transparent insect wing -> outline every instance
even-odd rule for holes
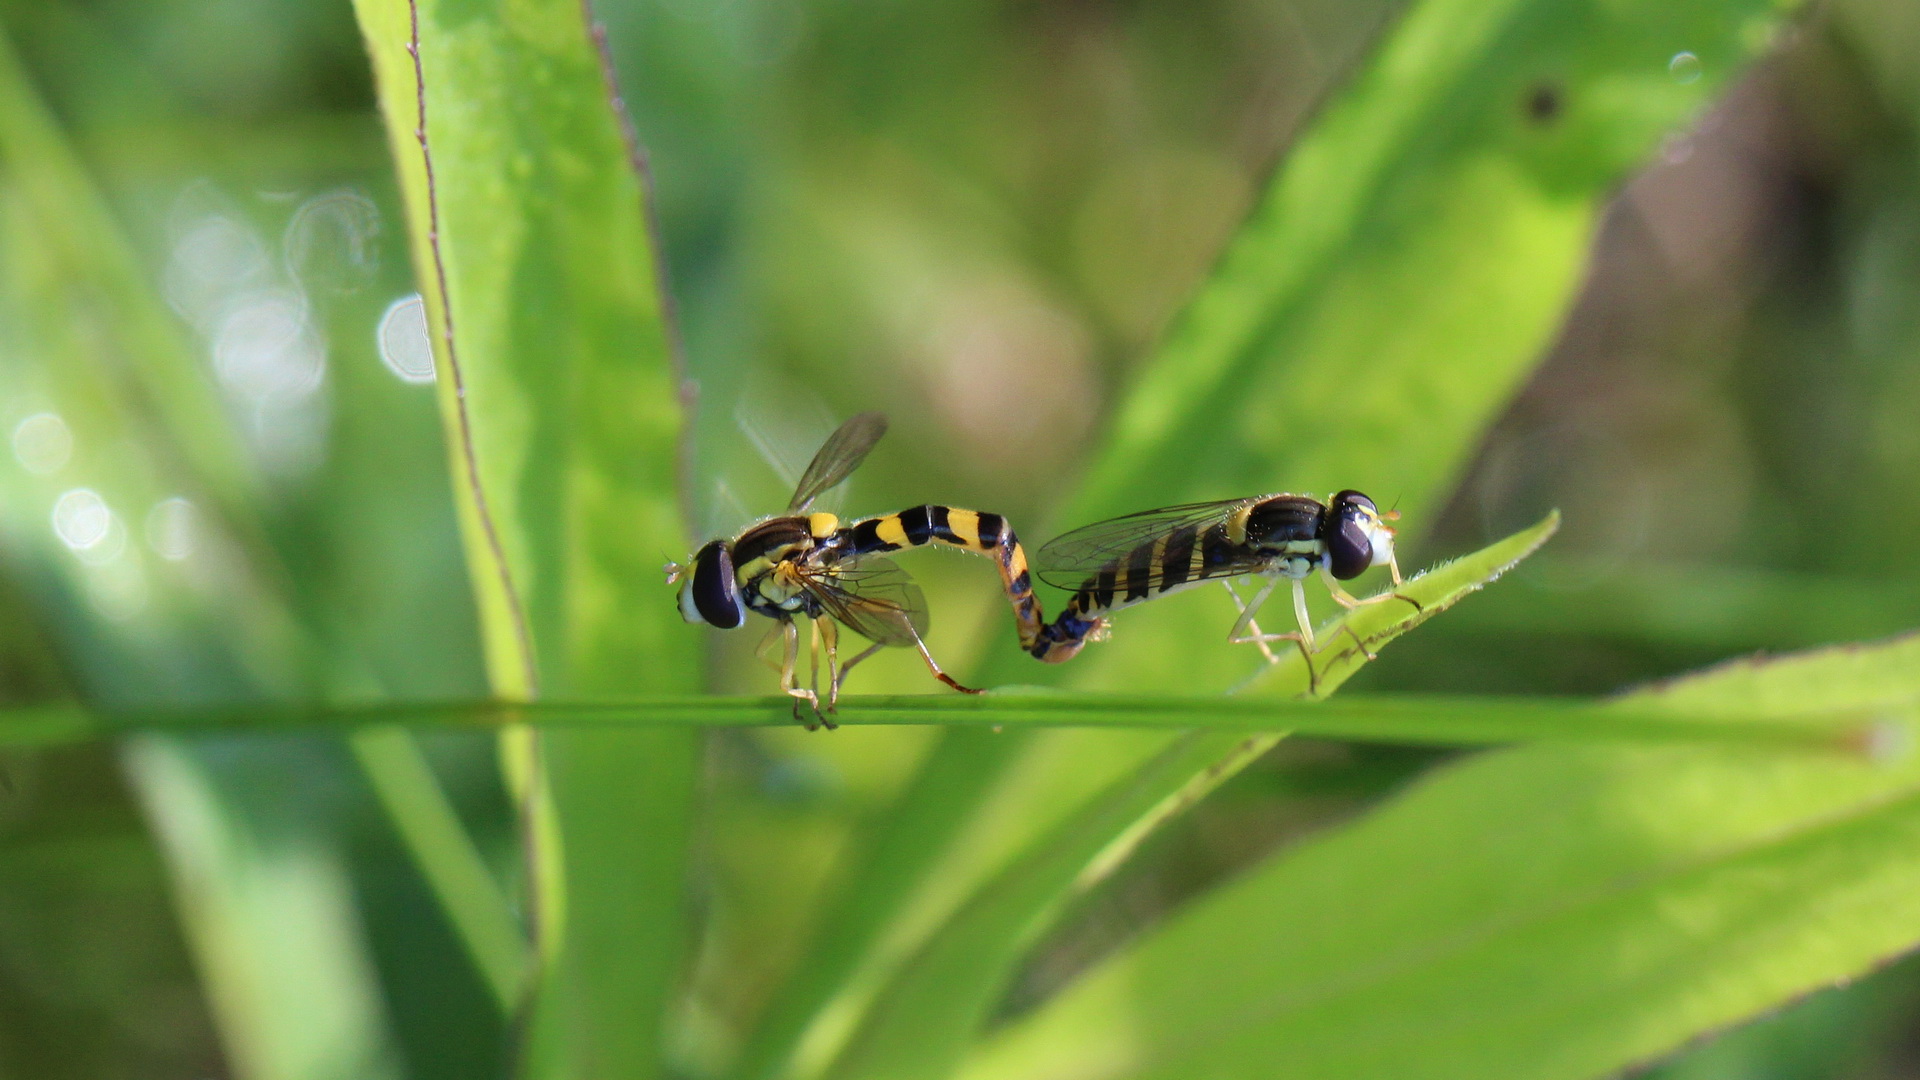
[[[820,486],[808,471],[848,425],[838,424],[832,411],[811,390],[763,374],[752,380],[733,408],[733,420],[745,443],[752,446],[781,482],[780,498],[787,498],[798,489],[811,489],[810,500],[791,499],[789,513],[811,508],[837,510],[849,467],[833,482]]]
[[[1197,534],[1228,520],[1235,511],[1261,500],[1257,497],[1178,505],[1139,512],[1090,524],[1052,539],[1039,549],[1035,561],[1040,580],[1062,588],[1077,589],[1085,580],[1136,549],[1183,528],[1192,527]],[[1209,576],[1223,576],[1242,571],[1230,565],[1213,569]],[[1264,559],[1251,559],[1245,569],[1250,570],[1265,564]]]
[[[804,576],[801,584],[833,618],[871,641],[895,647],[912,647],[917,638],[924,638],[931,620],[923,592],[908,574],[890,559],[872,557]]]
[[[697,510],[701,537],[734,536],[760,515],[753,514],[726,479],[715,479],[708,488],[709,493]]]
[[[798,483],[788,509],[789,514],[805,512],[820,494],[844,481],[859,465],[887,430],[887,419],[879,412],[867,412],[852,417],[831,435],[815,456]]]
[[[735,405],[732,416],[737,430],[777,477],[783,496],[793,491],[811,459],[838,426],[832,412],[819,399],[806,390],[756,377]]]
[[[700,537],[732,536],[767,516],[767,510],[795,490],[813,457],[818,457],[836,430],[831,411],[806,390],[769,383],[766,378],[756,377],[751,391],[736,402],[732,419],[741,439],[731,443],[732,455],[716,470],[720,475],[702,484],[705,494],[694,508]],[[744,443],[771,472],[778,487],[756,469],[741,465],[739,446]],[[831,488],[815,497],[815,504],[830,509],[839,490]]]

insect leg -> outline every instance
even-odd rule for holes
[[[819,685],[819,671],[822,633],[821,626],[822,619],[810,619],[809,647],[810,673],[810,688],[815,692],[816,698]]]
[[[814,688],[816,692],[816,707],[818,686],[817,650],[824,640],[829,682],[827,711],[819,716],[827,730],[835,730],[838,725],[828,714],[834,712],[837,704],[838,677],[837,642],[838,626],[829,618],[820,618],[813,622],[816,667],[814,673]]]
[[[1388,565],[1393,583],[1396,591],[1390,595],[1407,602],[1413,606],[1417,612],[1424,612],[1424,606],[1418,601],[1397,591],[1404,583],[1400,569],[1397,563],[1397,553],[1389,557]]]
[[[1242,604],[1238,594],[1229,581],[1222,580],[1222,584],[1227,590],[1245,617],[1246,629],[1251,636],[1253,642],[1258,647],[1267,663],[1272,664],[1278,663],[1278,659],[1265,639],[1264,633],[1246,605]],[[1271,583],[1266,587],[1269,591],[1273,587]]]
[[[782,641],[783,627],[782,622],[774,621],[755,649],[755,657],[774,671],[781,671],[781,663],[771,655],[773,649]]]
[[[1304,602],[1304,592],[1297,579],[1293,581],[1296,616],[1301,628],[1299,632],[1275,634],[1261,632],[1254,620],[1258,612],[1282,579],[1272,576],[1268,581],[1242,609],[1242,614],[1230,633],[1229,643],[1250,643],[1278,641],[1296,641],[1311,649],[1314,643],[1311,626]]]
[[[817,696],[813,690],[798,688],[797,683],[797,666],[799,646],[799,636],[797,628],[790,619],[781,622],[784,645],[781,675],[781,689],[793,699],[793,714],[795,721],[802,724],[809,730],[814,730],[817,725],[802,719],[800,711],[800,701],[808,701],[818,716]]]
[[[1300,649],[1309,673],[1309,694],[1316,692],[1318,676],[1313,664],[1313,657],[1319,650],[1315,642],[1312,622],[1305,595],[1304,579],[1295,577],[1292,581],[1292,593],[1293,605],[1299,630],[1294,639]]]
[[[1306,602],[1303,579],[1291,579],[1293,606],[1299,630],[1293,632],[1281,633],[1262,633],[1252,626],[1252,615],[1267,598],[1281,579],[1275,577],[1267,584],[1248,606],[1248,611],[1236,626],[1237,633],[1229,640],[1234,643],[1292,641],[1296,644],[1308,668],[1310,693],[1317,690],[1318,675],[1313,664],[1313,657],[1321,650],[1316,642],[1310,615]],[[1246,632],[1251,627],[1252,633]]]
[[[837,651],[837,626],[830,619],[816,621],[816,627],[825,639],[825,646],[829,684],[829,700],[828,711],[833,711],[837,703],[837,694],[839,683],[839,669]],[[824,627],[819,626],[820,621],[827,623]]]
[[[934,677],[959,692],[970,694],[980,694],[982,690],[964,686],[945,673],[931,655],[923,640],[916,632],[913,636],[914,643]]]
[[[1247,605],[1229,640],[1233,643],[1259,643],[1273,662],[1279,662],[1265,646],[1267,642],[1290,641],[1295,643],[1307,665],[1309,676],[1309,693],[1317,689],[1317,673],[1313,665],[1313,656],[1320,650],[1316,644],[1310,615],[1306,605],[1303,579],[1291,579],[1295,614],[1299,631],[1283,633],[1262,633],[1253,618],[1281,579],[1273,576]]]
[[[1417,612],[1424,612],[1424,607],[1417,600],[1397,592],[1384,593],[1362,599],[1354,597],[1344,589],[1332,575],[1328,567],[1323,564],[1320,569],[1321,576],[1334,600],[1349,609],[1396,599],[1404,601],[1412,605]],[[1396,587],[1402,583],[1396,563],[1390,562]]]
[[[1256,613],[1277,585],[1278,578],[1270,578],[1251,602],[1244,602],[1229,580],[1222,579],[1221,584],[1228,592],[1241,614],[1229,634],[1229,643],[1253,643],[1258,646],[1263,656],[1269,664],[1278,662],[1255,618]]]
[[[837,695],[841,686],[854,666],[886,647],[883,643],[877,643],[872,645],[841,666],[833,686],[833,700],[837,700]]]

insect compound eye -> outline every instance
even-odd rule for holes
[[[1345,580],[1357,577],[1372,564],[1373,548],[1367,529],[1362,521],[1353,517],[1341,516],[1327,539],[1329,570],[1336,579]]]
[[[1378,516],[1377,506],[1369,497],[1359,491],[1348,489],[1336,494],[1329,505],[1333,513],[1343,517],[1356,516],[1356,511],[1362,508],[1373,515]]]
[[[1328,569],[1336,579],[1347,580],[1357,577],[1373,564],[1372,526],[1378,519],[1375,504],[1364,494],[1349,490],[1336,494],[1329,507],[1330,527],[1326,538]]]
[[[721,629],[737,629],[744,621],[746,612],[735,575],[731,551],[722,541],[713,541],[701,548],[691,561],[691,567],[683,583],[680,596],[680,605],[683,616],[688,622],[704,622]]]

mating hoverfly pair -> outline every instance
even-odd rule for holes
[[[848,523],[831,513],[811,511],[815,499],[850,476],[886,430],[886,419],[876,412],[852,417],[828,438],[801,477],[785,513],[757,523],[733,538],[708,541],[684,564],[668,563],[667,582],[679,584],[678,604],[685,620],[735,630],[753,613],[768,617],[782,642],[781,689],[793,698],[796,720],[803,700],[827,727],[848,671],[883,647],[915,647],[935,678],[962,693],[980,693],[945,674],[924,644],[928,618],[924,595],[887,554],[934,542],[995,559],[1024,650],[1042,662],[1061,663],[1106,634],[1111,612],[1215,580],[1224,583],[1241,612],[1228,640],[1257,644],[1269,662],[1276,660],[1269,643],[1291,640],[1305,657],[1311,679],[1318,645],[1305,601],[1304,580],[1319,571],[1335,601],[1349,608],[1398,598],[1419,608],[1419,602],[1395,592],[1358,600],[1339,585],[1374,566],[1386,566],[1396,587],[1403,583],[1394,553],[1393,519],[1359,491],[1342,491],[1326,503],[1303,495],[1283,494],[1170,507],[1110,519],[1065,534],[1040,549],[1040,578],[1074,592],[1061,616],[1047,623],[1033,590],[1026,553],[1008,522],[1000,515],[932,504]],[[1291,583],[1298,631],[1262,633],[1256,613],[1283,579]],[[796,619],[810,621],[811,686],[798,685],[799,635]],[[838,627],[844,625],[873,644],[843,664],[838,661]],[[1268,579],[1251,600],[1243,601],[1230,580],[1251,574]],[[820,708],[820,652],[827,658],[826,709]]]

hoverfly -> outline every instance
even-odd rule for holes
[[[833,513],[809,511],[817,496],[847,479],[886,431],[888,422],[880,413],[864,413],[848,420],[826,440],[804,472],[784,513],[753,525],[733,539],[712,539],[683,564],[666,565],[667,583],[679,583],[678,604],[685,620],[725,629],[738,628],[752,611],[775,621],[763,649],[778,635],[784,643],[780,688],[793,699],[796,720],[803,700],[829,729],[836,726],[825,714],[834,710],[841,685],[852,668],[884,646],[914,647],[937,679],[963,694],[981,692],[960,684],[941,669],[923,642],[929,619],[922,590],[883,553],[934,542],[994,557],[1018,624],[1023,649],[1034,647],[1044,620],[1032,588],[1025,553],[1009,524],[1000,515],[937,505],[927,505],[844,524]],[[799,617],[811,622],[811,688],[798,687]],[[838,626],[843,624],[874,644],[842,665],[838,661]],[[826,713],[820,708],[819,658],[824,643],[828,672]]]
[[[1047,663],[1068,660],[1088,641],[1104,639],[1112,611],[1219,579],[1242,612],[1228,636],[1231,643],[1256,643],[1269,663],[1278,661],[1268,643],[1292,640],[1307,661],[1311,685],[1318,682],[1312,659],[1319,651],[1307,606],[1303,581],[1318,569],[1335,601],[1348,608],[1399,598],[1419,609],[1420,604],[1394,591],[1363,600],[1353,597],[1340,584],[1375,566],[1387,566],[1396,588],[1403,583],[1394,552],[1393,512],[1382,514],[1366,495],[1346,489],[1324,503],[1307,495],[1283,494],[1183,505],[1141,512],[1088,525],[1049,541],[1038,553],[1041,580],[1074,592],[1065,609],[1027,651]],[[1255,620],[1259,610],[1282,580],[1291,581],[1297,632],[1263,633]],[[1257,574],[1268,579],[1250,601],[1243,601],[1228,579]],[[1346,627],[1369,660],[1375,655]]]

